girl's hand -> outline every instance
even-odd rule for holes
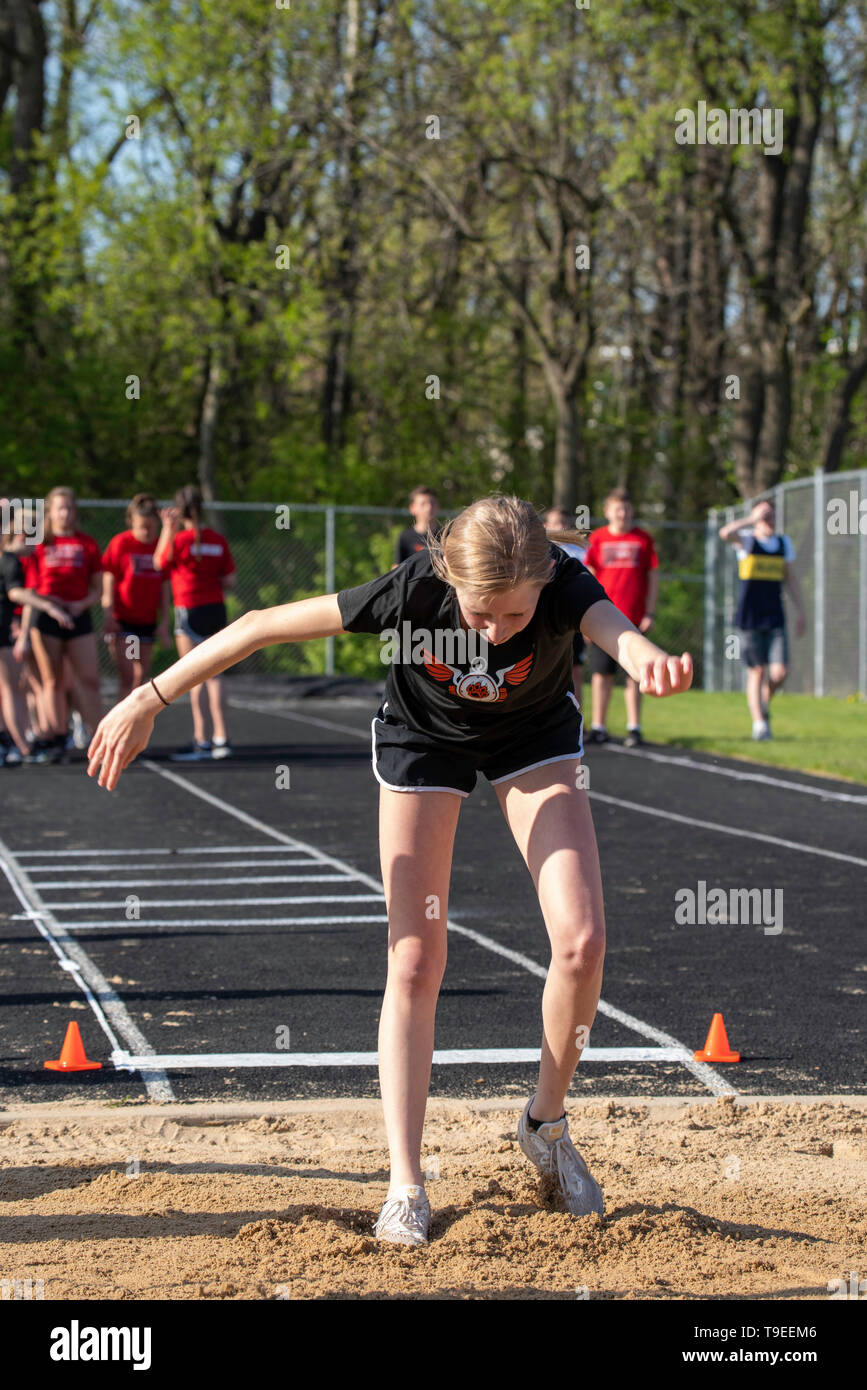
[[[654,618],[647,614],[641,619],[639,626],[639,630],[643,635],[652,627]]]
[[[662,697],[688,690],[692,684],[693,674],[693,663],[689,653],[684,653],[681,658],[670,656],[664,654],[655,660],[642,663],[640,669],[641,673],[639,687],[641,693]]]
[[[88,748],[88,776],[93,777],[99,768],[98,785],[113,791],[122,772],[147,745],[153,730],[154,714],[142,708],[138,689],[114,707],[100,722]]]
[[[66,629],[70,629],[74,627],[74,623],[73,618],[79,614],[81,609],[79,604],[71,602],[67,605],[63,605],[53,603],[48,611],[50,617],[59,623],[60,626]]]
[[[29,635],[25,637],[19,634],[14,643],[13,648],[13,657],[16,662],[20,664],[24,661],[26,655],[30,649],[30,642]]]
[[[107,639],[118,633],[119,628],[117,620],[111,611],[105,610],[103,614],[103,636]]]
[[[181,524],[181,517],[179,509],[173,506],[161,508],[160,513],[163,528],[167,529],[173,533],[177,531]]]
[[[172,645],[171,636],[168,620],[158,625],[156,632],[156,636],[161,646],[170,649]]]

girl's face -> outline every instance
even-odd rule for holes
[[[63,494],[54,496],[51,502],[49,514],[52,531],[57,534],[66,534],[74,530],[74,517],[75,509],[71,498]]]
[[[153,517],[134,513],[132,519],[130,528],[137,542],[149,544],[156,540],[160,528],[158,520]]]
[[[492,645],[504,644],[527,626],[534,615],[541,590],[539,586],[527,583],[482,600],[468,590],[455,588],[461,620],[465,627],[481,632]]]

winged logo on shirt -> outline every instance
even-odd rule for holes
[[[504,700],[509,692],[508,687],[518,686],[525,681],[532,669],[534,652],[510,667],[502,668],[493,676],[487,673],[485,657],[472,658],[470,671],[466,672],[437,660],[428,649],[422,649],[424,665],[434,679],[441,682],[449,681],[448,692],[462,698],[487,702],[498,702]]]

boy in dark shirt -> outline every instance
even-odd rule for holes
[[[414,519],[414,525],[403,530],[397,538],[394,568],[425,548],[430,534],[437,535],[441,528],[435,519],[439,510],[437,493],[432,489],[422,485],[413,489],[409,499],[409,509]]]

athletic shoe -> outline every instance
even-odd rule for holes
[[[587,741],[591,743],[603,744],[610,740],[610,736],[606,728],[596,726],[592,726],[587,736]]]
[[[80,714],[77,710],[73,710],[72,714],[73,728],[72,735],[74,748],[80,750],[85,750],[88,746],[90,740],[83,720]]]
[[[637,729],[628,730],[624,743],[624,747],[631,748],[642,746],[644,742],[641,732]]]
[[[170,761],[196,761],[210,758],[212,754],[212,746],[210,742],[201,742],[195,740],[170,754]]]
[[[29,764],[45,764],[49,761],[48,750],[53,746],[51,740],[46,740],[39,737],[34,737],[30,744],[30,751],[24,760]]]
[[[374,1237],[384,1241],[415,1246],[427,1244],[431,1217],[430,1206],[423,1187],[419,1185],[408,1185],[396,1190],[395,1194],[388,1197],[374,1226]]]
[[[47,743],[47,757],[46,761],[53,764],[58,764],[62,762],[67,748],[67,735],[63,733],[58,733]]]
[[[232,749],[227,740],[221,740],[213,739],[211,747],[212,748],[211,755],[212,759],[224,759],[232,756]]]
[[[596,1213],[602,1216],[604,1209],[601,1189],[590,1174],[585,1162],[572,1143],[568,1133],[568,1123],[565,1115],[559,1120],[542,1123],[535,1132],[528,1123],[529,1111],[535,1097],[531,1097],[524,1109],[518,1125],[517,1138],[521,1150],[541,1171],[549,1175],[557,1182],[571,1214],[578,1216]]]
[[[22,755],[17,747],[13,744],[10,748],[4,750],[3,765],[7,767],[14,767],[21,766],[23,761]]]
[[[770,727],[766,719],[758,722],[754,722],[752,732],[752,739],[755,741],[768,741],[771,737]]]

